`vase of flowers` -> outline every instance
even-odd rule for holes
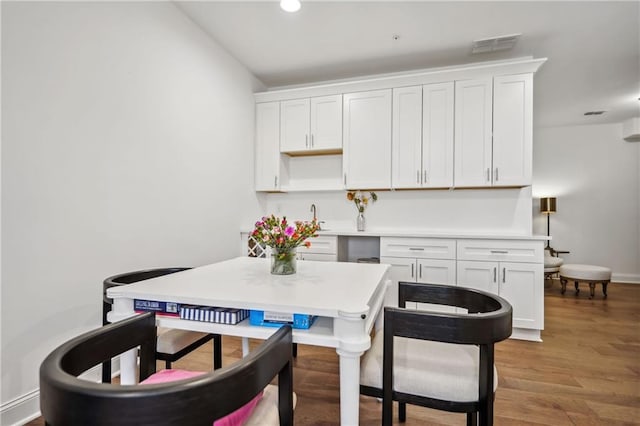
[[[315,220],[309,222],[297,221],[292,224],[289,223],[285,217],[281,218],[271,215],[256,222],[254,231],[252,233],[253,237],[271,248],[271,273],[278,275],[288,275],[296,273],[296,250],[298,246],[303,244],[308,248],[312,243],[306,239],[312,237],[316,237],[319,226]]]
[[[357,231],[364,231],[366,223],[364,215],[367,206],[371,203],[377,201],[377,195],[373,192],[369,191],[368,196],[364,193],[360,191],[348,191],[347,194],[347,199],[354,202],[358,211],[357,222]]]

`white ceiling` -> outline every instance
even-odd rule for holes
[[[283,12],[275,1],[246,2],[178,1],[178,7],[245,66],[269,88],[386,73],[528,56],[548,59],[535,77],[535,123],[542,126],[619,122],[640,114],[640,2],[584,1],[444,2],[422,1],[335,2],[302,0],[302,10],[293,14]],[[510,51],[471,55],[472,40],[515,33],[523,33],[516,47]],[[583,116],[586,111],[607,110],[603,116]]]

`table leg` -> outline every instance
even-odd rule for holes
[[[249,339],[246,337],[242,337],[242,353],[243,357],[246,357],[249,353],[250,352],[249,345]]]
[[[340,363],[340,424],[344,426],[357,426],[359,423],[359,399],[360,377],[360,357],[363,352],[353,352],[337,349]]]
[[[137,383],[136,373],[137,357],[137,349],[133,349],[120,354],[120,385],[133,385]]]
[[[123,353],[119,356],[120,366],[120,383],[123,385],[133,385],[137,383],[136,370],[137,372],[137,349],[133,349]],[[135,315],[133,307],[133,300],[128,298],[114,298],[113,307],[112,311],[108,313],[107,317],[109,322],[113,323],[130,317]]]

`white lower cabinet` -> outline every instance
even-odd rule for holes
[[[513,326],[520,328],[542,328],[542,320],[543,316],[541,299],[543,289],[541,285],[543,281],[543,265],[529,263],[470,261],[462,261],[458,260],[457,265],[458,286],[473,288],[499,295],[505,299],[513,306]]]
[[[542,241],[473,240],[459,240],[457,254],[457,282],[458,286],[474,288],[499,295],[505,299],[513,306],[513,328],[542,330],[544,325],[543,298],[543,276]]]
[[[456,281],[455,240],[448,240],[417,238],[388,238],[382,237],[380,243],[381,263],[391,264],[390,276],[392,280],[392,285],[388,293],[387,301],[389,305],[398,306],[398,281],[450,285],[455,285]],[[414,303],[408,303],[407,307],[411,308],[435,310],[443,312],[452,312],[453,308],[437,305]]]
[[[337,236],[321,235],[317,237],[309,239],[312,245],[308,248],[303,245],[298,247],[297,252],[297,258],[300,260],[329,261],[338,261],[337,248]]]

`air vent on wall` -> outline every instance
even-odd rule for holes
[[[512,34],[510,35],[506,35],[483,39],[475,40],[473,41],[472,50],[472,54],[486,53],[503,50],[507,50],[513,48],[516,43],[521,35],[522,34]]]

